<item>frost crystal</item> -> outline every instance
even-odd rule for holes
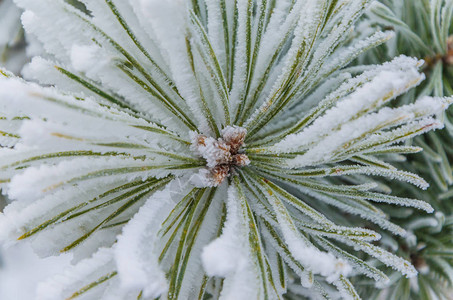
[[[388,105],[423,80],[420,60],[402,56],[380,65],[344,69],[348,64],[370,48],[387,41],[394,34],[369,30],[363,35],[354,35],[354,26],[372,1],[292,0],[80,0],[14,0],[24,12],[22,21],[26,31],[42,43],[45,54],[32,60],[23,71],[26,80],[0,70],[0,186],[11,202],[0,215],[0,243],[29,241],[42,257],[64,252],[74,253],[74,266],[41,286],[39,296],[59,299],[82,297],[89,299],[281,299],[296,292],[316,298],[336,299],[339,292],[345,298],[360,299],[351,279],[362,274],[382,284],[390,279],[374,265],[375,259],[409,277],[417,273],[411,263],[376,245],[383,231],[404,237],[407,232],[389,219],[385,207],[402,206],[430,212],[434,209],[422,200],[391,195],[386,179],[394,179],[425,188],[429,185],[416,174],[396,168],[403,154],[420,152],[420,148],[404,144],[407,139],[444,126],[440,118],[453,99],[440,97],[424,97],[412,104]]]
[[[422,155],[414,155],[407,158],[400,157],[400,165],[410,169],[424,178],[431,184],[428,189],[426,184],[421,186],[424,190],[413,189],[405,183],[396,180],[390,182],[389,186],[395,194],[404,197],[417,197],[431,203],[436,214],[429,215],[410,209],[406,209],[392,216],[389,220],[398,220],[399,224],[409,231],[405,238],[391,237],[382,240],[378,245],[390,246],[393,252],[407,259],[418,272],[418,276],[408,280],[395,272],[388,277],[395,279],[382,290],[365,289],[363,293],[374,299],[386,298],[417,299],[421,300],[438,299],[446,300],[451,298],[453,283],[453,260],[445,255],[453,250],[453,227],[450,222],[453,218],[453,153],[450,148],[453,143],[453,112],[451,108],[441,113],[445,128],[422,136],[415,137],[410,143],[417,148],[423,149]],[[381,0],[374,2],[364,23],[373,26],[391,28],[395,31],[396,38],[383,46],[381,51],[371,51],[361,57],[360,61],[368,64],[390,59],[397,53],[419,58],[425,61],[421,69],[427,78],[416,89],[400,98],[399,103],[413,103],[421,112],[432,108],[429,99],[423,99],[424,94],[441,98],[453,95],[453,0],[413,0],[409,1]],[[428,22],[419,22],[423,19]]]

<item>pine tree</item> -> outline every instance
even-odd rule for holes
[[[435,215],[428,217],[413,211],[395,211],[392,219],[411,233],[404,239],[393,239],[389,235],[387,245],[412,262],[419,272],[417,279],[409,280],[395,274],[387,290],[374,293],[375,297],[381,296],[387,299],[451,299],[453,279],[453,201],[453,175],[452,170],[453,152],[451,148],[453,141],[453,120],[452,111],[448,110],[443,117],[446,129],[415,138],[412,144],[424,148],[423,155],[411,156],[407,162],[398,165],[421,175],[430,182],[430,188],[425,191],[415,190],[403,184],[392,184],[392,189],[396,194],[414,197],[428,201],[435,209]],[[453,1],[416,0],[414,1],[384,1],[374,4],[370,12],[370,18],[376,25],[395,29],[397,33],[396,39],[366,56],[366,60],[374,62],[387,59],[395,55],[403,54],[424,59],[425,63],[422,69],[427,78],[426,82],[410,93],[408,93],[399,101],[410,104],[417,97],[425,95],[442,96],[453,95]]]
[[[409,278],[417,275],[416,265],[386,250],[385,244],[375,245],[384,236],[408,236],[406,230],[388,217],[399,206],[418,209],[423,219],[433,210],[430,202],[389,194],[388,181],[408,182],[416,189],[427,189],[428,183],[394,159],[423,149],[403,143],[419,135],[443,127],[441,116],[453,98],[422,96],[410,103],[390,106],[394,99],[422,83],[421,60],[402,55],[378,66],[344,68],[366,50],[384,43],[394,35],[391,31],[354,35],[354,26],[372,1],[308,0],[219,0],[85,0],[82,6],[62,0],[15,0],[24,11],[22,21],[25,29],[42,43],[46,54],[36,58],[23,70],[28,82],[2,70],[0,82],[1,129],[0,176],[3,191],[13,201],[0,216],[0,241],[30,241],[36,252],[43,256],[72,251],[76,265],[39,286],[38,299],[193,299],[214,298],[231,299],[301,297],[361,299],[349,278],[363,275],[373,280],[373,285],[384,286],[390,279],[376,266],[375,260]]]

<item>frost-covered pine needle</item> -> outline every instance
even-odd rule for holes
[[[26,30],[41,42],[47,54],[33,59],[23,72],[28,82],[2,70],[0,82],[1,140],[0,162],[2,191],[13,201],[0,216],[0,241],[30,240],[36,252],[44,256],[73,251],[75,267],[42,284],[38,290],[38,299],[154,299],[202,299],[209,296],[222,299],[281,299],[294,286],[307,295],[324,298],[360,298],[348,278],[361,273],[381,284],[388,281],[387,276],[368,261],[372,257],[410,278],[418,273],[409,262],[374,244],[382,234],[362,227],[364,223],[375,224],[379,231],[405,236],[407,231],[390,221],[381,207],[382,203],[419,209],[431,213],[433,207],[421,200],[392,196],[381,179],[400,180],[424,189],[429,185],[420,177],[392,166],[389,155],[419,152],[419,148],[403,146],[405,140],[444,126],[437,117],[453,102],[453,98],[423,97],[414,103],[391,108],[387,104],[424,80],[419,59],[401,56],[356,75],[341,70],[363,52],[392,38],[393,32],[373,32],[368,36],[354,39],[353,26],[370,4],[368,0],[255,0],[83,0],[84,7],[61,0],[15,0],[24,11],[21,19]]]
[[[435,210],[435,214],[429,216],[410,209],[387,209],[392,220],[408,230],[408,235],[404,238],[385,236],[380,243],[385,247],[389,247],[399,255],[411,261],[419,273],[417,278],[407,279],[395,273],[389,276],[394,279],[382,290],[370,289],[367,280],[359,280],[361,293],[369,295],[370,299],[383,298],[391,300],[433,299],[450,300],[453,286],[453,221],[453,174],[452,170],[453,154],[451,145],[453,144],[453,115],[451,108],[441,116],[445,124],[444,129],[418,137],[408,143],[423,149],[423,154],[411,156],[406,160],[400,162],[397,166],[423,176],[430,184],[429,189],[423,191],[416,189],[402,182],[394,181],[390,185],[395,195],[414,197],[428,201]],[[368,22],[371,21],[380,27],[394,28],[397,38],[366,54],[362,59],[367,62],[375,62],[400,54],[414,56],[424,60],[422,70],[427,78],[423,84],[399,99],[400,103],[413,103],[417,97],[428,95],[440,97],[453,95],[453,0],[425,0],[397,1],[383,0],[373,4],[370,10]]]

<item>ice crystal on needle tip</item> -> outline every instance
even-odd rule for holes
[[[453,99],[424,97],[414,103],[397,107],[386,105],[423,81],[419,60],[403,56],[353,75],[343,68],[363,52],[388,40],[394,33],[378,32],[355,39],[350,32],[371,1],[297,0],[178,1],[166,0],[85,0],[75,5],[62,0],[15,0],[24,11],[22,21],[26,30],[43,44],[46,54],[33,59],[23,72],[28,81],[15,77],[6,71],[0,73],[1,148],[0,161],[2,191],[13,201],[0,216],[0,241],[29,240],[37,253],[44,256],[73,251],[75,265],[60,276],[47,280],[38,290],[38,299],[86,298],[91,299],[152,299],[159,296],[166,299],[201,299],[210,297],[225,299],[281,299],[286,294],[308,295],[312,298],[360,298],[348,277],[363,274],[381,285],[389,278],[370,261],[373,257],[409,278],[417,274],[411,263],[374,244],[382,237],[378,231],[404,236],[406,230],[388,220],[384,205],[400,205],[432,213],[432,207],[424,201],[390,195],[386,180],[400,180],[425,189],[428,184],[418,176],[390,164],[396,155],[419,152],[420,148],[403,145],[404,140],[444,126],[437,116],[446,109]]]

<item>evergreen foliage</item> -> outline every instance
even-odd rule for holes
[[[37,299],[304,299],[366,299],[391,295],[395,299],[440,296],[451,279],[452,224],[451,191],[451,149],[443,146],[453,125],[446,110],[453,101],[451,87],[450,47],[442,42],[451,34],[452,1],[405,1],[405,8],[362,0],[14,0],[23,11],[22,22],[26,32],[41,42],[44,52],[23,69],[24,79],[0,69],[0,185],[11,202],[0,216],[0,242],[29,242],[42,257],[65,252],[74,253],[74,266],[39,286]],[[397,30],[388,61],[381,57],[383,47],[363,57],[365,52],[390,40],[395,34],[391,29]],[[423,15],[431,29],[414,27],[414,15],[399,14],[409,10]],[[379,64],[348,67],[358,58]],[[361,19],[369,7],[371,11],[366,22]],[[410,41],[414,51],[403,51]]]
[[[401,211],[394,214],[393,218],[398,224],[411,232],[408,238],[392,240],[389,236],[388,246],[404,257],[410,259],[419,272],[417,280],[410,281],[395,274],[388,290],[373,293],[375,297],[379,295],[388,299],[451,299],[453,279],[453,231],[452,227],[453,213],[453,178],[452,171],[453,153],[451,145],[453,144],[453,116],[451,108],[443,116],[446,129],[415,138],[412,144],[424,148],[423,155],[411,156],[399,165],[419,174],[430,183],[430,188],[425,191],[415,190],[403,184],[395,184],[391,186],[395,194],[410,196],[427,201],[433,206],[436,212],[434,216],[426,217],[414,211]],[[427,77],[425,83],[399,100],[404,103],[413,102],[415,98],[423,95],[448,96],[453,94],[453,1],[416,0],[412,1],[384,1],[374,4],[369,15],[371,21],[379,27],[394,28],[397,34],[396,39],[366,54],[364,60],[373,62],[388,59],[394,55],[404,54],[424,59],[425,63],[422,68]]]

